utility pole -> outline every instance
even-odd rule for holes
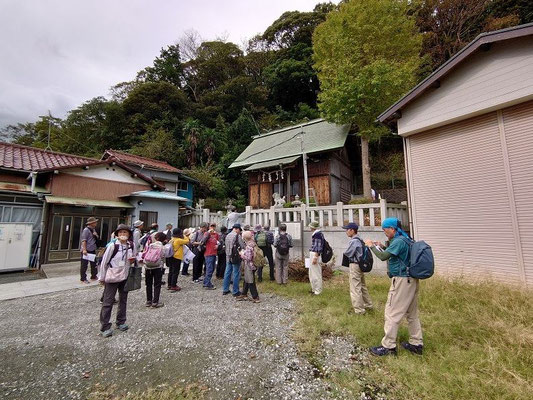
[[[48,110],[49,114],[48,125],[48,131],[47,146],[45,149],[45,151],[52,151],[52,149],[50,145],[51,127],[51,115],[50,110]]]
[[[308,209],[309,206],[309,188],[308,181],[307,160],[307,156],[305,152],[304,151],[304,136],[303,125],[300,126],[301,130],[301,133],[299,137],[300,138],[301,150],[303,162],[304,175],[305,195],[306,205]]]

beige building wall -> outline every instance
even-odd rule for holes
[[[398,121],[398,130],[400,135],[405,136],[441,126],[533,99],[533,36],[493,43],[489,51],[479,50],[456,68],[452,74],[441,79],[440,87],[431,89],[402,109],[402,116]]]
[[[408,137],[406,143],[411,206],[415,238],[426,240],[433,248],[439,274],[463,275],[469,279],[490,279],[516,284],[533,285],[533,165],[533,102],[528,102],[520,105],[489,113]]]

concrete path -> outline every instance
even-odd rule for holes
[[[56,292],[73,289],[81,289],[93,286],[98,285],[97,280],[88,284],[81,283],[79,279],[79,275],[75,275],[70,275],[44,279],[8,283],[0,285],[0,301],[13,299],[43,294]]]

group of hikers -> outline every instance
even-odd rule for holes
[[[288,283],[289,250],[294,246],[285,224],[279,226],[277,236],[266,226],[241,226],[234,218],[230,229],[223,225],[217,232],[217,224],[204,222],[198,228],[180,229],[167,224],[165,231],[159,231],[157,224],[152,224],[148,232],[144,233],[144,222],[139,220],[133,224],[133,231],[128,225],[120,224],[113,233],[112,238],[100,255],[96,256],[96,241],[98,237],[95,228],[98,220],[90,217],[81,237],[81,281],[87,283],[86,270],[91,263],[91,280],[99,280],[104,287],[100,317],[101,328],[99,333],[104,337],[110,337],[114,333],[110,321],[113,304],[118,303],[116,326],[119,331],[127,331],[126,314],[128,292],[125,288],[131,265],[144,266],[146,290],[146,307],[159,308],[165,306],[161,299],[161,289],[166,283],[169,293],[179,292],[178,275],[190,276],[188,269],[192,262],[192,283],[202,283],[205,290],[216,290],[212,280],[214,273],[222,282],[222,295],[231,294],[238,301],[249,300],[254,303],[260,302],[256,281],[263,281],[263,268],[268,268],[270,280],[282,285]],[[380,346],[370,347],[370,352],[375,356],[395,355],[398,329],[404,316],[408,321],[409,341],[400,343],[403,348],[415,354],[421,355],[423,350],[422,333],[418,312],[418,279],[409,276],[410,238],[401,228],[401,223],[395,218],[386,218],[381,225],[388,240],[385,244],[368,240],[363,241],[358,234],[358,225],[352,222],[343,227],[350,240],[344,255],[349,267],[350,279],[350,295],[353,309],[356,314],[363,315],[374,307],[365,282],[364,259],[370,250],[379,260],[388,261],[388,275],[392,280],[385,309],[385,333]],[[320,295],[323,289],[322,272],[326,249],[331,250],[317,221],[308,225],[312,233],[308,264],[311,295]],[[167,283],[162,280],[167,267],[168,271]],[[86,256],[91,253],[95,258]],[[242,290],[240,285],[242,275]]]

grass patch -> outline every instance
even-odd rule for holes
[[[371,365],[364,370],[365,377],[361,378],[361,370],[356,367],[352,370],[334,374],[329,378],[336,384],[353,392],[359,392],[369,385],[376,388],[375,393],[389,392],[393,397],[404,398],[445,399],[533,399],[533,293],[512,288],[496,283],[469,284],[461,280],[447,280],[436,276],[421,283],[420,298],[420,312],[425,344],[424,357],[417,357],[400,350],[399,356],[372,360]],[[379,345],[383,334],[383,313],[390,281],[387,277],[367,276],[367,284],[376,310],[363,316],[350,315],[351,307],[346,273],[326,282],[322,296],[309,296],[309,283],[292,282],[283,287],[269,282],[262,283],[262,291],[269,291],[295,299],[299,305],[299,313],[294,337],[302,352],[313,362],[316,357],[324,335],[338,335],[356,338],[357,344],[364,347]],[[399,341],[409,339],[405,323],[399,330]]]
[[[204,399],[207,388],[201,385],[195,384],[190,384],[185,386],[173,385],[160,385],[155,388],[151,388],[145,391],[141,392],[121,394],[116,394],[118,389],[114,386],[109,386],[105,387],[97,384],[88,397],[89,400],[199,400]]]

